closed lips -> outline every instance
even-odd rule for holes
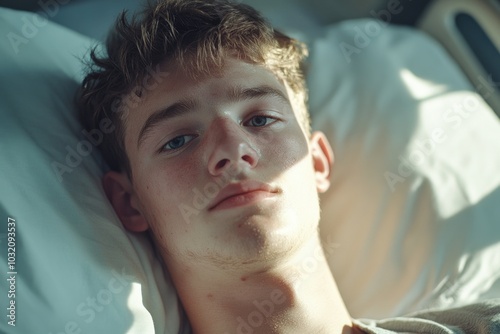
[[[277,194],[279,191],[274,187],[268,184],[259,181],[249,180],[244,181],[230,184],[224,187],[217,195],[209,205],[209,211],[214,209],[226,201],[233,199],[236,200],[237,197],[241,196],[254,198],[260,195],[262,197],[266,197],[273,194]]]

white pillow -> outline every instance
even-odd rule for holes
[[[402,314],[426,307],[447,307],[500,296],[500,121],[493,112],[477,94],[445,51],[426,35],[408,28],[388,26],[366,19],[345,22],[328,28],[311,46],[309,85],[313,128],[323,130],[332,142],[335,158],[331,188],[322,198],[322,217],[321,230],[330,264],[350,312],[355,317],[379,318]]]
[[[106,39],[109,30],[113,25],[119,13],[125,10],[131,13],[142,9],[143,0],[86,0],[72,1],[66,0],[68,2],[57,5],[49,1],[41,1],[38,3],[40,12],[48,16],[54,22],[67,27],[84,35],[102,41]],[[40,3],[46,3],[46,6],[40,6]]]
[[[82,133],[71,101],[82,76],[81,58],[91,44],[91,40],[33,14],[0,8],[0,30],[3,36],[0,40],[0,137],[0,169],[3,175],[0,179],[0,191],[1,247],[0,266],[2,273],[0,306],[1,312],[0,333],[173,333],[180,326],[175,293],[145,238],[126,233],[116,218],[101,189],[100,182],[103,166],[95,148]],[[15,227],[15,265],[11,269],[5,252],[13,243],[8,243],[7,227]],[[7,323],[13,320],[6,315],[15,315],[15,327]],[[11,271],[17,272],[13,280],[7,281]]]

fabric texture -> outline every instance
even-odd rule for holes
[[[493,299],[482,302],[445,310],[429,310],[408,315],[408,316],[377,321],[362,319],[354,321],[354,324],[365,332],[371,334],[419,333],[434,334],[493,334],[500,333],[500,299]]]

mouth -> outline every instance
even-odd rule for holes
[[[229,184],[222,189],[213,200],[208,207],[208,211],[224,210],[242,206],[251,205],[274,197],[279,193],[278,189],[266,183],[252,180],[246,180],[241,182]]]

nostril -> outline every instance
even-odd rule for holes
[[[222,168],[227,164],[229,160],[227,159],[223,159],[221,160],[216,164],[216,168],[217,170]]]
[[[244,155],[242,158],[244,161],[250,164],[253,164],[254,159],[250,156],[248,155]]]

